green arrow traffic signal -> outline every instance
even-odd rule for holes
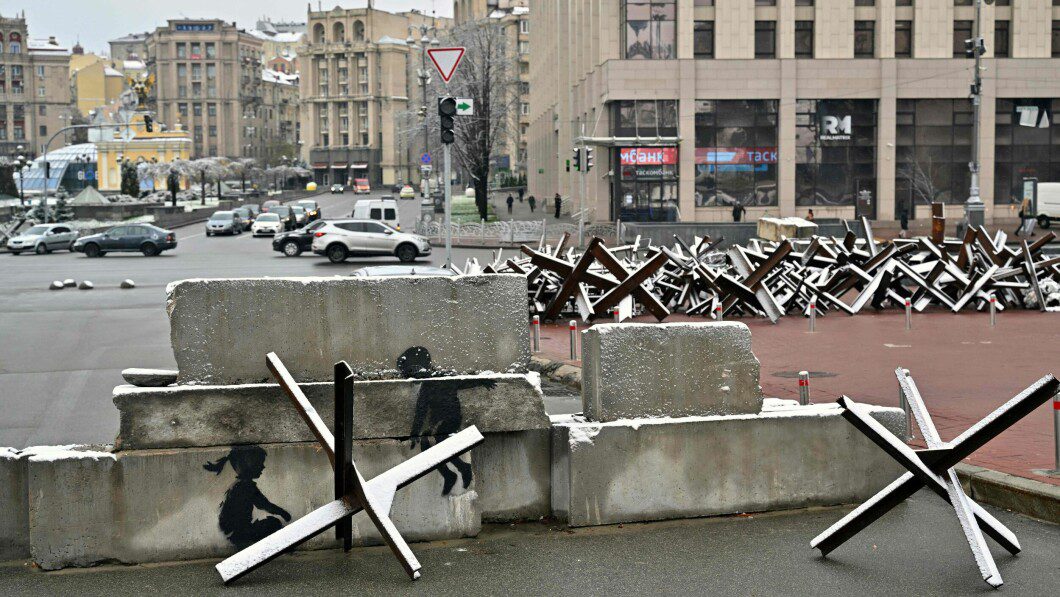
[[[457,108],[460,110],[466,110],[471,108],[471,105],[467,103],[463,102],[462,102],[458,104]]]

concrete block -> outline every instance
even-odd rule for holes
[[[29,558],[28,507],[28,497],[26,479],[26,463],[19,451],[9,448],[0,448],[0,561]]]
[[[135,563],[224,557],[287,523],[287,515],[295,519],[332,500],[333,491],[331,467],[323,451],[312,444],[271,444],[273,445],[120,452],[116,453],[58,451],[28,457],[30,551],[35,562],[46,570],[107,562]],[[481,527],[473,469],[466,454],[461,460],[472,478],[466,490],[459,479],[449,495],[443,495],[443,477],[435,471],[397,492],[391,516],[406,539],[416,541],[475,536]],[[371,440],[354,443],[354,459],[368,479],[412,456],[415,446],[406,441]],[[379,543],[378,537],[364,512],[354,516],[354,541],[359,545]],[[326,532],[302,545],[302,549],[335,547],[334,533]]]
[[[207,384],[220,385],[265,382],[271,378],[265,364],[265,353],[276,352],[298,381],[326,381],[332,378],[334,363],[344,359],[365,379],[412,377],[408,372],[423,368],[457,374],[485,372],[526,372],[529,361],[529,332],[526,319],[526,279],[519,274],[450,277],[225,279],[217,280],[187,280],[171,284],[167,290],[172,342],[181,384]],[[404,356],[401,374],[397,360]]]
[[[120,450],[220,446],[224,445],[316,441],[278,384],[246,384],[233,386],[173,386],[157,388],[118,386],[114,391],[114,402],[119,412],[119,433],[117,445]],[[539,373],[448,377],[417,380],[395,380],[354,382],[354,437],[358,439],[405,438],[421,435],[447,435],[475,424],[485,434],[549,428],[549,421],[544,410]],[[334,398],[333,384],[319,382],[299,385],[327,425],[332,426]]]
[[[770,217],[763,217],[758,220],[757,229],[757,235],[764,240],[779,241],[785,238],[792,239],[799,239],[810,238],[817,234],[818,226],[813,222],[797,217],[776,218]]]
[[[129,384],[140,387],[162,387],[175,384],[177,379],[177,371],[155,369],[127,368],[122,371],[122,378]]]
[[[751,333],[745,324],[736,322],[712,323],[628,324],[601,324],[588,329],[582,336],[582,394],[584,414],[590,421],[612,421],[629,418],[669,416],[695,416],[756,413],[761,409],[762,399],[759,384],[759,362],[751,351]]]
[[[554,514],[567,519],[572,527],[820,506],[862,501],[895,479],[904,471],[887,455],[842,418],[837,405],[799,406],[790,401],[768,401],[761,414],[610,422],[588,422],[573,416],[553,417],[552,491]],[[897,434],[903,421],[901,410],[867,406],[873,417]]]
[[[478,495],[478,506],[485,522],[505,522],[517,520],[534,520],[549,515],[551,511],[551,431],[547,428],[507,433],[485,433],[485,442],[474,450],[473,464],[475,472],[475,484]]]

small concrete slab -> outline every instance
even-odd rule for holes
[[[759,383],[759,362],[751,351],[751,334],[746,324],[735,322],[710,323],[636,324],[599,324],[584,332],[582,338],[582,394],[584,414],[590,421],[611,421],[638,417],[699,416],[758,413],[763,405]]]
[[[54,281],[50,284],[49,289],[52,290],[61,290],[65,287],[62,281]]]
[[[63,279],[62,284],[66,287],[75,287],[77,284],[75,280],[69,278],[64,280]]]
[[[122,377],[128,384],[139,387],[162,387],[175,384],[177,379],[178,373],[174,370],[153,369],[139,368],[128,368],[122,371]]]
[[[83,280],[78,286],[79,289],[84,290],[90,290],[94,288],[94,284],[90,281],[86,280]]]
[[[134,281],[130,279],[126,279],[121,282],[120,287],[123,289],[132,289],[136,287],[136,285]]]

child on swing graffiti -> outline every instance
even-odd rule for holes
[[[219,527],[233,545],[240,549],[248,547],[282,528],[285,522],[290,522],[291,516],[287,511],[271,502],[260,490],[255,481],[263,472],[266,453],[260,446],[237,446],[232,448],[228,455],[214,462],[209,462],[203,465],[204,469],[219,475],[224,469],[226,463],[230,464],[237,477],[236,482],[228,489],[220,506]],[[275,515],[254,521],[254,508]]]
[[[429,351],[423,347],[413,347],[406,350],[397,360],[397,367],[403,378],[425,379],[420,385],[411,433],[412,443],[409,449],[414,449],[418,445],[423,452],[431,447],[433,438],[443,439],[462,430],[463,425],[461,405],[458,394],[461,390],[479,387],[490,389],[496,386],[496,381],[485,379],[429,379],[448,374],[434,369]],[[449,495],[460,477],[464,489],[469,487],[473,475],[471,465],[456,456],[435,468],[444,479],[442,495]],[[449,469],[451,465],[459,474]]]

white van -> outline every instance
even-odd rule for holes
[[[355,219],[379,221],[395,229],[400,231],[397,202],[391,198],[373,200],[361,200],[356,203],[351,217]]]
[[[1037,221],[1039,226],[1044,229],[1049,228],[1052,220],[1060,220],[1060,183],[1050,182],[1048,183],[1038,182]]]

